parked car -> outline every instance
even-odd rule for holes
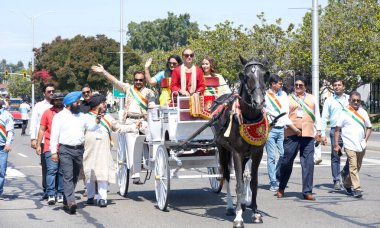
[[[19,108],[20,104],[21,106],[22,100],[21,98],[10,98],[9,100],[10,104],[8,105],[14,106],[18,106]]]
[[[14,119],[14,124],[15,128],[17,126],[21,128],[22,126],[23,121],[22,121],[20,109],[18,106],[12,106],[8,107],[8,110],[12,115]]]

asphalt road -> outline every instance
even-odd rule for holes
[[[168,210],[164,213],[155,206],[154,181],[149,179],[145,185],[131,185],[128,197],[123,199],[117,192],[117,185],[110,185],[109,204],[107,208],[85,205],[86,198],[82,197],[83,189],[83,182],[79,182],[76,195],[79,208],[76,215],[70,215],[64,212],[60,203],[50,207],[46,201],[41,201],[41,169],[39,165],[39,159],[30,147],[29,137],[20,135],[20,129],[16,129],[16,139],[8,160],[8,169],[4,192],[5,200],[0,200],[0,227],[85,227],[219,227],[231,227],[234,218],[225,216],[225,189],[219,194],[212,193],[207,179],[194,179],[172,180]],[[264,156],[259,173],[258,206],[262,213],[265,227],[380,227],[380,151],[378,146],[380,134],[376,132],[372,137],[363,164],[360,176],[364,191],[362,199],[356,199],[348,196],[342,192],[332,190],[333,185],[331,177],[328,147],[323,147],[323,162],[315,167],[314,182],[314,193],[318,200],[311,202],[301,200],[301,172],[298,158],[283,199],[277,199],[269,190],[269,183],[266,171],[266,156]],[[246,227],[251,227],[255,226],[250,220],[251,213],[249,209],[243,215]]]

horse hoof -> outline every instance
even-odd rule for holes
[[[236,214],[234,209],[232,208],[227,208],[226,212],[226,216],[235,216]]]
[[[252,222],[255,223],[263,223],[262,216],[262,215],[258,213],[254,213],[252,217]]]
[[[244,222],[242,221],[234,221],[233,224],[233,228],[244,228]]]

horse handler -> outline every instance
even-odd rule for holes
[[[84,147],[84,134],[85,130],[90,131],[94,131],[100,128],[100,116],[95,117],[95,121],[85,118],[84,114],[80,112],[80,98],[82,94],[81,90],[80,91],[72,92],[66,95],[63,100],[65,107],[62,111],[56,114],[53,119],[50,144],[51,158],[54,162],[58,162],[58,149],[59,151],[59,161],[62,169],[63,175],[64,199],[64,210],[68,210],[72,214],[76,213],[77,206],[75,202],[75,194],[74,192],[78,178],[83,159]]]

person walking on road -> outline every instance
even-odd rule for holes
[[[80,98],[83,92],[79,91],[75,92],[72,92],[66,95],[63,100],[65,107],[62,111],[55,115],[53,119],[50,144],[51,158],[54,162],[58,162],[59,159],[63,174],[64,198],[64,209],[69,211],[70,214],[75,214],[77,207],[75,200],[75,189],[83,159],[84,147],[84,131],[95,131],[100,127],[99,124],[100,117],[96,116],[95,121],[89,121],[80,110]]]
[[[303,198],[306,200],[316,200],[312,193],[313,187],[314,163],[314,146],[315,140],[320,141],[320,114],[317,107],[318,103],[313,95],[306,93],[306,79],[302,76],[296,76],[295,81],[295,92],[289,96],[289,113],[287,123],[288,128],[285,131],[284,150],[284,154],[280,170],[280,181],[279,188],[277,192],[277,198],[283,198],[285,189],[290,178],[292,172],[294,160],[299,150],[300,150],[300,158],[302,170],[302,188]]]
[[[87,182],[87,187],[88,195],[87,204],[91,205],[97,203],[98,206],[103,207],[107,207],[107,191],[109,183],[115,183],[115,167],[111,150],[113,143],[111,135],[111,131],[124,132],[133,132],[138,131],[139,124],[125,125],[120,125],[110,114],[105,114],[106,110],[106,97],[100,94],[96,94],[91,97],[89,104],[90,104],[90,111],[85,116],[92,122],[98,114],[102,115],[100,122],[101,127],[97,131],[89,132],[91,131],[86,132],[85,137],[83,162],[84,172]],[[98,194],[95,193],[97,189]]]
[[[271,129],[269,133],[267,141],[265,147],[267,154],[267,166],[268,174],[270,182],[270,191],[276,192],[278,189],[278,185],[280,174],[280,168],[284,151],[283,142],[284,144],[284,129],[286,117],[283,115]],[[282,113],[289,113],[289,103],[288,98],[286,92],[282,91],[282,80],[277,74],[271,74],[268,80],[270,87],[266,92],[265,99],[265,110],[267,114],[269,122],[272,122],[274,118]],[[276,149],[277,150],[278,158],[276,162]]]
[[[25,135],[26,134],[26,130],[28,123],[29,118],[29,114],[28,114],[31,109],[30,105],[24,100],[23,101],[20,105],[20,110],[22,122],[22,130],[21,135]]]
[[[36,150],[37,148],[37,140],[40,124],[41,118],[44,112],[52,106],[50,102],[53,95],[55,91],[54,86],[52,83],[48,83],[43,86],[42,91],[45,99],[44,100],[37,103],[36,104],[33,109],[32,114],[30,126],[31,147]],[[36,154],[41,158],[42,176],[43,198],[43,199],[47,199],[48,197],[46,190],[47,187],[46,182],[46,174],[47,170],[46,165],[45,156],[41,156],[40,154]],[[45,150],[44,149],[44,141],[42,141],[41,147],[41,151]]]
[[[337,155],[342,149],[338,142],[341,134],[343,141],[344,150],[347,156],[349,165],[349,174],[347,178],[345,178],[343,185],[347,193],[350,194],[356,198],[362,197],[362,189],[359,178],[359,173],[364,155],[365,155],[366,144],[371,134],[372,126],[368,114],[364,109],[360,107],[361,97],[360,93],[355,91],[350,94],[349,105],[344,108],[336,124],[336,128],[334,134],[334,151]]]
[[[45,159],[47,167],[46,180],[48,200],[48,205],[53,205],[57,202],[59,203],[63,203],[63,178],[62,171],[59,167],[59,163],[52,160],[52,154],[50,150],[50,140],[51,132],[53,117],[58,113],[64,108],[63,103],[63,99],[64,97],[62,93],[55,93],[51,100],[52,107],[46,110],[43,114],[41,118],[39,131],[37,141],[37,154],[40,154],[41,156],[45,156]],[[44,148],[41,147],[41,144],[44,139]]]
[[[3,197],[3,192],[7,167],[7,164],[8,154],[12,149],[11,145],[14,139],[14,121],[12,116],[8,111],[7,112],[3,106],[4,105],[4,101],[0,100],[0,199],[4,198]]]
[[[322,125],[321,129],[322,143],[324,146],[327,142],[326,137],[326,128],[328,121],[331,127],[330,131],[331,153],[331,169],[334,185],[334,190],[340,190],[342,185],[341,183],[341,175],[344,179],[344,177],[348,175],[348,160],[342,171],[342,176],[340,173],[340,162],[341,153],[335,153],[334,150],[335,144],[334,137],[336,129],[336,125],[337,121],[341,118],[341,113],[342,109],[348,105],[348,101],[349,95],[344,93],[345,87],[343,79],[336,78],[333,83],[334,94],[325,100],[323,107],[321,121]],[[338,142],[340,147],[344,146],[341,136]]]

